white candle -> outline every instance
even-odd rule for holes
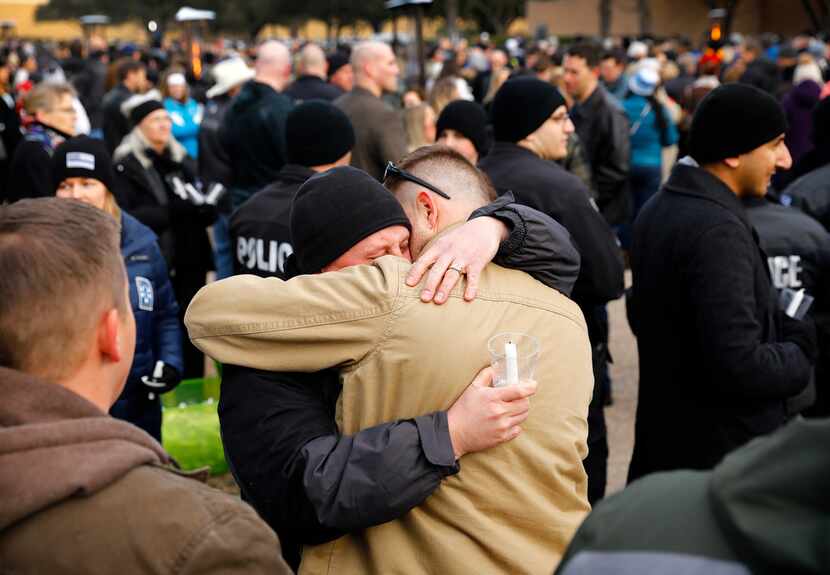
[[[506,377],[506,385],[518,385],[519,381],[518,364],[518,360],[516,344],[509,340],[505,345]]]

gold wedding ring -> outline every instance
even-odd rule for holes
[[[464,275],[465,273],[465,271],[461,268],[451,266],[447,269],[455,271],[460,275]]]

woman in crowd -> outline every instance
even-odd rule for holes
[[[423,146],[432,144],[435,140],[436,130],[436,120],[435,113],[429,104],[423,103],[414,106],[405,108],[403,112],[407,137],[407,143],[408,153]]]
[[[654,96],[660,81],[659,73],[652,66],[641,66],[629,81],[628,91],[622,105],[629,120],[631,149],[630,170],[631,191],[633,199],[634,218],[647,200],[658,191],[661,183],[663,148],[677,144],[678,137],[677,130],[667,110]]]
[[[172,123],[172,134],[177,141],[182,144],[192,158],[198,158],[198,139],[199,127],[204,114],[203,106],[189,96],[189,90],[184,73],[176,69],[172,69],[165,74],[161,83],[161,88],[164,99],[164,107],[169,112]]]
[[[117,171],[125,181],[123,207],[155,232],[170,269],[173,286],[182,316],[193,296],[205,284],[207,272],[213,267],[212,253],[206,229],[216,218],[215,208],[207,203],[199,189],[195,161],[186,152],[183,146],[171,136],[171,117],[161,102],[152,95],[131,97],[122,108],[129,116],[134,127],[114,152]],[[204,362],[203,355],[187,341],[183,341],[185,378],[199,377],[203,374]]]
[[[103,210],[121,223],[121,250],[128,277],[129,298],[136,324],[136,345],[134,358],[124,391],[110,410],[112,415],[139,426],[160,441],[162,416],[159,394],[169,391],[180,382],[182,367],[181,331],[178,316],[178,308],[170,282],[166,265],[152,231],[133,217],[120,209],[113,193],[115,179],[110,158],[103,143],[84,136],[68,139],[57,147],[52,158],[52,175],[58,197],[81,201]]]

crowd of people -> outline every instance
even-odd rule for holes
[[[509,40],[502,46],[440,38],[428,52],[425,87],[402,52],[380,40],[330,49],[313,43],[212,44],[205,52],[205,75],[195,74],[181,47],[108,46],[98,39],[61,45],[9,42],[0,52],[0,370],[0,563],[16,572],[61,572],[310,573],[664,573],[829,572],[826,533],[830,516],[823,485],[830,409],[830,82],[830,45],[814,37],[738,37],[697,47],[683,39]],[[206,357],[221,364],[220,424],[224,451],[244,503],[191,480],[161,448],[162,394],[204,373]],[[614,402],[607,304],[624,296],[639,355],[639,390],[629,487],[605,501],[609,448],[604,409]],[[502,331],[531,334],[542,347],[534,379],[495,387],[487,341]],[[39,549],[43,537],[55,543],[48,554]]]

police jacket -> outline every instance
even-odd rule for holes
[[[225,115],[219,136],[229,156],[233,171],[232,190],[234,197],[234,206],[237,207],[249,197],[275,180],[286,160],[285,123],[287,116],[293,105],[290,98],[277,92],[270,86],[252,79],[245,84],[233,100]]]
[[[782,195],[783,199],[790,202],[821,223],[826,230],[830,231],[830,164],[827,164],[802,176],[786,187]]]
[[[619,225],[628,222],[631,216],[631,202],[628,190],[628,178],[630,167],[630,149],[628,120],[619,104],[610,97],[602,86],[598,85],[596,89],[586,101],[571,108],[570,115],[578,134],[591,169],[593,185],[597,193],[597,203],[601,212],[610,225]]]
[[[319,77],[310,75],[301,75],[290,85],[285,89],[284,93],[296,103],[314,99],[332,101],[344,94],[343,90],[334,85],[327,82]]]
[[[797,290],[804,289],[806,293],[815,298],[809,313],[816,323],[819,339],[819,357],[815,381],[789,405],[791,412],[799,412],[814,403],[817,385],[824,405],[830,386],[829,373],[830,363],[830,235],[817,221],[795,208],[782,205],[770,199],[748,198],[743,201],[748,218],[758,233],[761,246],[766,254],[774,287],[780,290],[786,288]]]
[[[277,180],[253,196],[234,212],[229,223],[231,243],[235,251],[234,270],[236,274],[249,273],[264,277],[279,277],[286,280],[285,265],[288,257],[294,252],[290,242],[289,225],[289,215],[292,199],[301,185],[316,173],[310,168],[294,164],[286,164],[280,172]]]
[[[169,278],[166,264],[157,244],[155,235],[150,229],[122,210],[121,221],[121,250],[128,276],[130,300],[136,324],[136,344],[133,362],[121,399],[130,398],[148,390],[141,382],[141,377],[151,375],[156,361],[162,361],[181,372],[183,368],[180,325],[178,321],[178,307]]]
[[[633,291],[631,315],[638,338],[640,381],[634,451],[629,474],[630,481],[653,471],[686,468],[704,469],[713,467],[725,454],[754,438],[777,429],[787,420],[786,401],[807,386],[812,367],[809,359],[795,342],[785,341],[776,293],[771,286],[766,258],[738,197],[720,180],[701,168],[684,163],[677,164],[664,188],[643,208],[634,225],[632,252]]]
[[[336,538],[348,531],[361,529],[398,518],[431,495],[445,477],[459,472],[450,443],[446,411],[378,425],[351,435],[341,435],[335,423],[335,405],[342,389],[337,369],[311,373],[276,373],[228,365],[224,367],[219,413],[226,455],[244,497],[279,534],[286,562],[297,568],[302,544],[319,544]],[[502,245],[495,262],[528,271],[537,279],[567,295],[576,279],[579,258],[563,228],[539,212],[513,202],[510,194],[475,212],[472,217],[491,215],[509,224],[511,235]],[[235,221],[251,203],[267,194],[267,190],[256,195],[233,216]],[[298,166],[288,166],[283,170],[302,173]]]

